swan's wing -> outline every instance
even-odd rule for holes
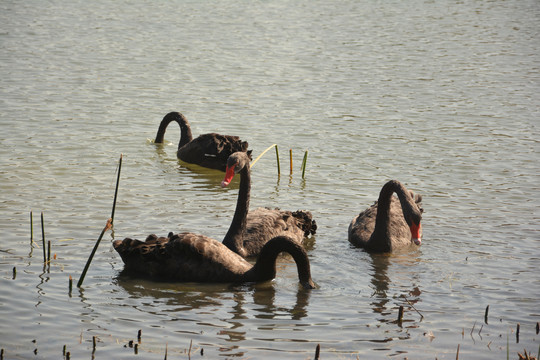
[[[374,230],[377,211],[377,201],[374,204],[353,218],[349,226],[348,231],[348,239],[353,245],[363,247],[369,240]]]
[[[230,282],[237,281],[241,275],[251,268],[250,264],[216,240],[201,235],[189,233],[182,233],[165,238],[143,242],[131,239],[115,242],[114,246],[121,256],[125,264],[125,271],[154,278],[182,281],[209,282]]]
[[[287,211],[276,209],[262,208],[258,208],[248,212],[247,219],[246,230],[244,233],[244,247],[250,256],[257,255],[266,242],[274,237],[284,235],[291,238],[298,243],[302,243],[305,236],[304,228],[302,222],[305,220],[300,216],[295,216],[291,211]],[[313,232],[316,226],[312,220],[313,225],[311,228]]]

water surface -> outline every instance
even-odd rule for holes
[[[455,359],[458,346],[461,358],[516,358],[519,350],[537,353],[540,339],[534,328],[540,319],[539,237],[539,180],[540,6],[537,1],[413,1],[404,2],[318,1],[223,2],[215,4],[195,1],[145,2],[1,2],[0,7],[0,191],[0,319],[0,345],[7,359],[37,359],[60,358],[64,345],[73,358],[140,358],[150,359],[177,358],[196,358],[312,358],[319,343],[323,358]],[[194,135],[212,131],[237,135],[249,142],[256,156],[274,143],[280,146],[282,173],[278,178],[273,152],[268,152],[254,167],[251,205],[311,210],[320,228],[307,246],[317,290],[305,291],[298,286],[296,267],[290,258],[280,257],[277,280],[259,284],[184,284],[151,282],[120,277],[123,263],[110,244],[110,240],[192,230],[221,240],[233,216],[238,186],[221,189],[222,173],[180,163],[175,157],[179,131],[171,126],[162,147],[152,144],[159,121],[169,111],[182,111],[191,122]],[[419,250],[410,249],[390,255],[370,255],[349,245],[346,231],[351,218],[375,201],[384,182],[395,178],[424,197],[423,244]],[[82,288],[68,292],[68,276],[77,280],[111,210],[119,154],[124,155],[114,232],[105,234]],[[44,268],[39,221],[41,211],[56,260]],[[310,151],[304,180],[299,168],[305,150]],[[136,356],[128,341],[137,341],[137,330],[143,330]],[[287,150],[293,152],[294,172],[289,176]],[[30,210],[33,214],[35,245],[30,244]],[[396,323],[399,306],[405,309],[404,323]],[[488,323],[484,322],[485,309],[489,305]],[[98,340],[92,356],[92,337]]]

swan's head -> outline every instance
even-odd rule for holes
[[[230,155],[227,161],[227,164],[225,177],[221,184],[222,188],[228,186],[232,180],[235,174],[239,173],[243,169],[247,166],[249,169],[249,159],[248,155],[244,152],[237,152]]]
[[[413,222],[412,223],[410,226],[410,228],[412,239],[412,240],[415,244],[416,245],[421,245],[422,230],[420,222],[417,224]]]
[[[412,208],[404,209],[406,213],[405,219],[410,229],[411,234],[411,238],[415,245],[419,246],[421,245],[422,231],[421,221],[422,215],[422,209],[417,206]]]

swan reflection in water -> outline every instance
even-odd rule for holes
[[[117,285],[128,293],[134,307],[152,316],[157,315],[157,321],[171,323],[180,321],[181,325],[174,325],[173,331],[192,335],[210,327],[214,330],[218,328],[217,334],[221,341],[216,339],[221,354],[229,356],[246,356],[237,343],[251,339],[249,333],[249,325],[245,325],[245,319],[289,319],[297,322],[308,316],[308,307],[311,292],[298,285],[295,291],[287,290],[285,295],[288,300],[292,295],[295,299],[290,304],[284,303],[283,296],[276,298],[277,293],[283,294],[283,289],[276,289],[276,281],[270,281],[259,283],[230,284],[158,282],[133,277],[120,273],[114,280]],[[294,278],[295,265],[292,260],[282,259],[283,263],[277,271],[290,273],[292,282],[297,284]],[[265,323],[265,330],[273,331],[272,324]]]
[[[371,283],[373,290],[371,297],[373,298],[372,307],[373,312],[383,316],[377,320],[383,323],[396,323],[398,316],[398,309],[401,304],[407,313],[410,310],[414,311],[413,306],[417,303],[421,301],[421,290],[415,283],[414,279],[418,277],[415,271],[414,265],[419,261],[417,257],[418,250],[412,250],[406,252],[375,254],[370,254],[372,274],[371,279]],[[391,281],[389,274],[389,267],[396,266],[401,268],[410,269],[411,276],[413,279],[413,285],[408,291],[397,296],[393,295],[389,296],[389,292]],[[416,320],[411,320],[404,316],[403,322],[413,322],[406,328],[417,328]],[[410,335],[406,332],[404,339],[408,339]],[[393,273],[399,274],[395,270]],[[401,292],[400,288],[396,290]],[[393,339],[387,339],[388,342]]]

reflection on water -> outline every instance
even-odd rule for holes
[[[383,339],[371,340],[380,343],[389,342],[393,340],[405,340],[410,339],[411,335],[409,330],[414,329],[419,327],[419,323],[409,316],[412,311],[416,311],[415,304],[421,301],[421,291],[419,286],[413,284],[411,288],[404,293],[402,288],[400,295],[389,295],[390,284],[392,283],[389,273],[389,267],[398,267],[408,274],[412,274],[411,278],[414,280],[415,276],[415,265],[419,251],[415,249],[407,251],[405,253],[383,254],[369,254],[371,262],[371,282],[373,289],[371,306],[374,313],[382,315],[377,321],[386,324],[395,324],[404,330],[396,333],[395,337],[386,337]],[[399,321],[399,313],[398,309],[402,305],[407,315],[403,317],[403,321]]]
[[[259,330],[270,334],[275,330],[283,330],[283,321],[292,320],[302,326],[301,320],[308,316],[308,310],[310,295],[310,291],[297,286],[294,298],[294,302],[289,305],[276,305],[283,301],[277,299],[276,283],[272,281],[253,284],[210,284],[157,282],[120,275],[114,279],[115,284],[119,286],[127,292],[128,300],[120,300],[133,307],[136,311],[157,316],[172,324],[177,322],[186,323],[186,326],[174,325],[176,332],[189,336],[194,336],[198,334],[191,329],[194,324],[199,328],[214,332],[219,340],[225,341],[226,345],[219,345],[220,353],[225,356],[245,356],[242,343],[253,341],[252,329],[245,322],[258,319],[263,321]],[[267,341],[272,341],[272,335],[267,335]],[[272,319],[278,322],[267,322]]]
[[[227,301],[232,299],[234,303],[227,312],[231,314],[231,320],[244,319],[247,311],[243,308],[248,303],[250,309],[254,309],[256,318],[267,319],[282,318],[286,313],[290,319],[299,320],[307,316],[307,307],[309,302],[310,292],[299,286],[296,292],[296,302],[290,307],[276,306],[276,292],[275,285],[272,281],[260,283],[236,285],[232,284],[178,283],[158,282],[136,278],[121,274],[113,280],[121,287],[134,299],[146,298],[154,304],[160,304],[159,313],[172,315],[178,313],[204,309],[210,307],[222,306]],[[233,321],[227,321],[233,324],[232,329],[243,326]],[[166,305],[165,309],[160,305]]]
[[[256,307],[257,313],[255,317],[263,319],[273,319],[277,317],[283,318],[287,318],[286,314],[290,315],[290,319],[295,320],[300,320],[306,316],[307,316],[307,308],[311,292],[298,287],[296,294],[296,300],[294,306],[289,308],[283,307],[282,306],[278,307],[275,306],[276,291],[275,287],[270,284],[258,284],[254,287],[253,298],[253,302],[261,307]]]

